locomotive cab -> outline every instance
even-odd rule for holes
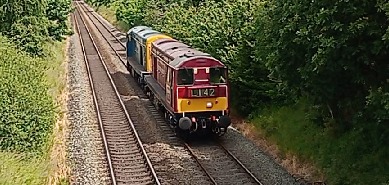
[[[152,43],[151,50],[152,71],[151,76],[145,77],[148,84],[147,91],[152,92],[150,96],[155,107],[164,107],[165,117],[179,132],[190,133],[198,133],[202,131],[206,132],[211,131],[219,136],[224,134],[231,123],[228,113],[229,108],[227,71],[227,67],[218,60],[212,57],[208,54],[189,47],[189,46],[176,40],[169,38],[156,40]]]
[[[177,108],[178,125],[182,130],[186,130],[190,132],[197,132],[202,129],[205,130],[211,130],[215,133],[220,134],[224,134],[227,128],[231,123],[230,119],[228,116],[228,105],[229,103],[228,98],[227,69],[225,66],[218,64],[216,60],[212,58],[208,58],[198,57],[200,58],[188,61],[184,67],[179,68],[176,72]]]

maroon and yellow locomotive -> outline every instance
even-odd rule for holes
[[[140,77],[144,87],[151,100],[158,107],[164,111],[166,120],[181,132],[193,133],[200,131],[210,131],[218,135],[223,135],[231,123],[229,116],[229,98],[228,71],[226,66],[218,60],[206,53],[197,50],[183,43],[162,34],[146,27],[142,27],[144,33],[154,33],[147,36],[143,36],[143,44],[141,39],[136,40],[132,39],[134,45],[139,44],[144,46],[146,51],[140,52],[146,55],[140,58],[145,58],[144,71]],[[139,29],[134,28],[131,30],[138,30],[128,33],[128,38],[143,34]],[[128,60],[134,60],[132,56],[128,56]],[[131,61],[127,64],[138,63],[135,61]]]

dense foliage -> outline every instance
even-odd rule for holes
[[[0,18],[2,25],[0,28],[0,33],[11,38],[15,42],[17,43],[20,48],[34,55],[44,55],[43,50],[43,43],[51,39],[57,40],[61,40],[61,35],[67,32],[66,20],[68,15],[71,10],[70,0],[15,0],[3,2],[5,0],[0,0]]]
[[[1,35],[0,40],[0,124],[0,150],[35,151],[41,149],[45,142],[51,130],[55,116],[53,101],[47,92],[48,88],[45,82],[45,64],[41,59],[29,57],[27,53],[20,51],[5,38]]]
[[[273,77],[281,81],[281,85],[285,88],[296,90],[295,96],[305,95],[311,97],[329,117],[336,119],[338,124],[345,128],[350,128],[353,121],[362,117],[366,117],[364,108],[369,108],[366,102],[366,96],[375,94],[379,88],[384,88],[388,86],[389,73],[388,69],[389,47],[389,41],[384,39],[389,23],[383,11],[379,8],[382,4],[378,2],[368,1],[339,1],[335,3],[324,1],[306,1],[298,3],[290,2],[273,1],[268,4],[266,15],[257,20],[257,31],[264,36],[258,38],[259,47],[255,47],[258,58],[265,62]],[[371,122],[377,122],[374,118]],[[380,110],[385,110],[383,106]]]
[[[71,0],[46,0],[48,1],[48,5],[46,10],[46,14],[49,21],[49,26],[48,28],[49,34],[53,39],[58,40],[62,40],[63,35],[67,34],[70,31],[67,26],[66,21],[68,18],[69,13],[72,11],[71,6]]]
[[[389,164],[385,156],[389,155],[389,65],[389,2],[380,0],[369,1],[365,0],[328,2],[323,0],[315,1],[292,1],[270,0],[265,2],[245,0],[208,0],[202,1],[180,0],[117,0],[112,2],[103,1],[115,9],[117,19],[126,23],[131,27],[139,25],[147,25],[211,54],[229,66],[232,85],[232,102],[237,110],[244,115],[251,114],[262,122],[259,126],[268,134],[281,142],[286,140],[284,147],[309,159],[313,159],[329,177],[330,182],[337,184],[352,184],[371,181],[382,182],[389,178],[384,176]],[[304,99],[304,110],[294,110],[296,103]],[[335,173],[343,165],[347,166],[339,173]],[[291,141],[301,141],[299,145]],[[300,119],[287,119],[295,116]],[[104,2],[98,0],[92,2]]]
[[[382,1],[339,1],[332,3],[320,1],[283,2],[274,0],[267,3],[267,8],[256,21],[256,32],[262,34],[257,39],[257,46],[254,51],[258,61],[264,61],[272,77],[279,81],[280,88],[291,90],[291,97],[299,98],[303,96],[308,97],[312,101],[309,113],[310,121],[321,127],[316,130],[324,130],[324,136],[331,136],[337,140],[328,143],[318,140],[314,142],[320,149],[310,157],[314,156],[323,168],[325,172],[333,177],[332,183],[341,184],[363,182],[368,183],[372,180],[376,182],[384,182],[389,179],[388,172],[389,162],[385,156],[389,155],[389,99],[389,42],[387,38],[389,22],[387,4]],[[332,138],[322,137],[323,131],[316,133],[313,137],[321,138],[330,142]],[[333,170],[333,167],[345,165],[342,171]],[[323,156],[323,154],[334,157],[330,158]],[[301,130],[301,134],[310,134]],[[339,154],[334,156],[330,151]],[[309,143],[308,147],[316,147]],[[336,148],[328,145],[335,144]],[[377,168],[371,170],[372,165]]]
[[[70,0],[14,0],[8,1],[0,0],[0,19],[1,23],[0,32],[0,150],[13,151],[17,151],[42,152],[52,128],[53,123],[55,119],[55,110],[53,98],[48,93],[49,86],[47,82],[47,77],[45,73],[47,69],[47,60],[42,56],[49,55],[45,46],[48,41],[54,41],[61,40],[63,35],[67,33],[68,29],[66,23],[67,17],[71,10]]]

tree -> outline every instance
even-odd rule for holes
[[[362,110],[365,105],[365,97],[369,94],[369,90],[388,85],[386,81],[389,77],[387,60],[389,56],[389,44],[385,37],[387,35],[388,19],[379,7],[380,3],[376,1],[360,0],[354,1],[342,0],[334,2],[321,0],[309,1],[290,1],[272,0],[267,5],[268,9],[264,17],[257,20],[258,36],[257,42],[259,46],[256,51],[258,58],[267,61],[267,66],[273,77],[281,81],[282,85],[295,90],[298,94],[311,97],[328,112],[329,116],[339,120],[347,127],[351,123],[355,115]]]

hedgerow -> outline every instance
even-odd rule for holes
[[[45,80],[45,62],[38,58],[31,57],[25,52],[18,50],[15,45],[11,44],[9,40],[0,35],[0,150],[15,151],[40,152],[46,141],[51,131],[53,123],[55,120],[55,109],[52,98],[48,94],[48,86]]]

